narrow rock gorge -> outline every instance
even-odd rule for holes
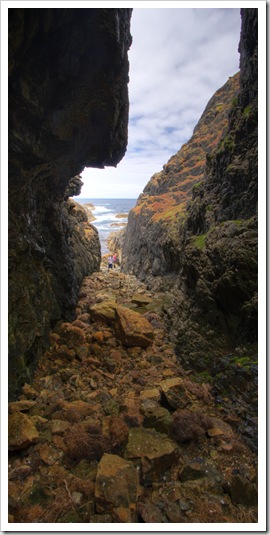
[[[33,9],[9,8],[9,375],[9,392],[11,399],[31,374],[32,367],[48,344],[49,329],[61,318],[70,319],[74,311],[79,289],[84,276],[98,269],[100,262],[100,250],[98,236],[91,226],[85,227],[82,240],[78,231],[85,216],[68,201],[68,196],[79,192],[78,176],[85,166],[95,167],[116,166],[126,152],[128,115],[128,63],[127,52],[131,44],[130,27],[131,9]],[[78,254],[83,246],[84,254]]]
[[[242,9],[242,27],[239,47],[240,55],[240,76],[236,73],[210,100],[191,138],[148,183],[130,214],[124,240],[122,255],[123,272],[131,272],[153,289],[168,292],[167,319],[180,361],[186,367],[191,367],[215,382],[217,396],[233,397],[235,401],[241,397],[249,420],[255,425],[257,406],[257,189],[258,182],[257,157],[257,9]],[[246,382],[249,386],[246,391],[243,386]]]
[[[80,173],[84,167],[116,166],[127,150],[129,50],[131,9],[9,9],[9,340],[9,524],[42,523],[92,523],[105,524],[116,523],[256,523],[258,518],[257,443],[257,72],[257,9],[241,9],[240,70],[211,98],[191,138],[148,183],[129,216],[127,228],[120,233],[119,252],[122,266],[109,270],[101,258],[99,237],[85,210],[71,198],[79,193],[82,185]],[[113,244],[117,249],[117,237],[114,233]]]

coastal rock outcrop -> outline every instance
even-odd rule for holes
[[[228,117],[231,105],[239,90],[239,72],[235,76],[231,77],[223,87],[216,92],[207,105],[196,127],[191,138],[163,167],[162,171],[153,175],[140,196],[135,207],[130,211],[128,224],[122,239],[123,243],[122,262],[124,271],[132,272],[143,280],[154,281],[159,276],[167,277],[171,273],[176,274],[179,270],[179,263],[181,236],[185,233],[183,228],[186,218],[187,208],[192,198],[193,191],[199,191],[203,180],[206,162],[206,155],[213,153],[220,139],[228,127]]]
[[[9,13],[9,346],[10,398],[14,396],[20,386],[29,378],[33,366],[48,343],[48,332],[60,318],[71,319],[83,276],[99,269],[100,255],[98,238],[94,228],[88,225],[85,214],[69,197],[78,193],[80,186],[79,174],[86,166],[93,167],[116,166],[126,152],[128,113],[128,62],[127,53],[131,43],[130,28],[131,9],[33,8],[10,8]]]
[[[171,292],[171,303],[167,308],[167,316],[178,347],[178,354],[186,366],[217,373],[217,360],[222,354],[242,345],[242,356],[251,356],[253,362],[257,336],[257,82],[257,9],[241,9],[242,27],[239,47],[240,55],[240,75],[235,75],[216,93],[207,106],[189,142],[166,164],[161,172],[154,175],[139,198],[136,206],[130,213],[123,246],[122,264],[124,272],[132,272],[151,287]]]

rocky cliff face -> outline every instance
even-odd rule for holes
[[[199,189],[202,183],[206,161],[206,155],[213,153],[221,137],[228,127],[228,117],[231,106],[239,90],[239,72],[216,92],[207,105],[203,114],[194,130],[192,137],[163,167],[162,171],[153,175],[138,200],[136,207],[131,211],[123,249],[123,261],[124,269],[134,271],[140,278],[154,281],[160,274],[167,277],[171,273],[179,272],[179,230],[186,220],[187,208],[192,196],[193,188]],[[164,284],[161,278],[160,283]]]
[[[171,290],[173,295],[171,307],[167,311],[178,345],[178,353],[186,362],[203,370],[215,359],[213,352],[225,352],[239,344],[255,343],[257,335],[257,158],[257,9],[252,9],[241,9],[242,25],[240,44],[240,90],[238,94],[238,76],[232,78],[210,101],[189,142],[151,179],[130,215],[123,250],[123,261],[124,271],[131,271],[154,288]],[[224,122],[219,121],[225,111]]]
[[[48,331],[60,317],[71,318],[82,278],[98,268],[100,260],[99,244],[96,232],[87,222],[87,218],[77,205],[67,200],[80,186],[78,179],[70,180],[86,166],[100,167],[117,165],[125,153],[127,141],[128,101],[128,65],[127,52],[131,43],[129,30],[131,9],[17,9],[9,9],[9,349],[10,397],[25,380],[46,344]]]

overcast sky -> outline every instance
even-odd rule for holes
[[[239,70],[239,58],[238,47],[240,36],[240,8],[158,8],[134,8],[131,21],[131,31],[133,42],[129,53],[130,71],[129,94],[130,102],[128,148],[125,156],[115,169],[108,166],[105,170],[85,169],[82,175],[84,184],[80,198],[137,198],[153,174],[160,171],[169,158],[179,150],[183,144],[190,139],[192,132],[212,95],[234,74]],[[232,6],[233,2],[227,2],[227,6]],[[211,2],[215,7],[219,3]]]

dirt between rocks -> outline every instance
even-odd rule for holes
[[[229,523],[257,522],[257,458],[229,423],[233,421],[233,415],[224,415],[221,408],[214,403],[209,385],[194,382],[178,363],[163,320],[160,296],[153,295],[134,277],[120,273],[118,269],[108,271],[104,269],[84,279],[76,310],[76,319],[71,323],[61,322],[51,334],[51,345],[40,361],[31,384],[24,385],[22,394],[18,400],[9,404],[9,522],[26,523]]]

